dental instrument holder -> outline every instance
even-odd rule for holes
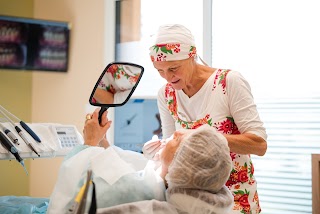
[[[0,105],[0,112],[15,129],[16,131],[23,140],[31,150],[32,151],[37,154],[38,157],[40,157],[40,155],[37,151],[32,145],[29,141],[22,129],[19,128],[7,114],[9,114],[19,120],[19,119],[6,109]],[[24,122],[20,120],[20,124],[34,139],[34,135],[37,136],[33,131],[32,131],[31,135],[29,131],[31,130]]]
[[[61,157],[67,155],[74,147],[78,145],[83,144],[83,139],[81,138],[81,134],[78,130],[75,125],[65,125],[54,123],[39,123],[27,124],[20,120],[20,123],[17,122],[19,119],[3,107],[0,104],[0,129],[2,132],[7,134],[7,139],[9,139],[14,145],[19,152],[20,157],[24,159],[45,158]],[[6,148],[4,145],[0,144],[0,160],[6,160],[15,158]],[[42,141],[40,143],[27,133],[29,127],[31,129],[40,137]]]
[[[38,136],[25,122],[21,120],[16,116],[2,106],[0,104],[0,111],[14,126],[13,122],[8,115],[7,115],[2,111],[4,111],[8,114],[13,117],[17,120],[18,120],[22,128],[28,132],[33,139],[40,143],[41,141],[41,140]]]
[[[20,135],[16,135],[21,145],[13,144],[18,149],[20,156],[24,159],[47,158],[62,157],[68,154],[75,146],[83,144],[83,139],[80,132],[78,130],[75,125],[65,125],[53,123],[34,123],[29,126],[38,133],[42,140],[42,143],[37,143],[24,131],[24,135],[36,150],[40,156],[33,152],[27,144],[23,140]],[[14,158],[6,148],[0,144],[0,160],[9,160]],[[16,134],[15,128],[0,116],[0,123],[8,129],[13,133]]]

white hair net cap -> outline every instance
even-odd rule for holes
[[[208,125],[203,125],[189,134],[182,140],[168,169],[168,173],[165,178],[166,178],[169,188],[182,188],[204,190],[213,193],[217,193],[225,184],[230,174],[232,165],[229,149],[226,138],[212,127]]]

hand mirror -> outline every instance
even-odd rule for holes
[[[100,106],[101,108],[99,114],[99,122],[101,122],[101,115],[110,107],[115,107],[124,105],[128,101],[135,90],[143,74],[144,70],[142,66],[135,64],[127,62],[114,62],[107,65],[96,83],[89,99],[89,103],[94,106]]]

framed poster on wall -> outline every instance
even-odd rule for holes
[[[0,16],[0,69],[11,69],[34,70],[51,71],[66,72],[68,69],[69,50],[70,30],[70,24],[66,22],[51,21],[18,17],[4,16]]]

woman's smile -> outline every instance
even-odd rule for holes
[[[181,80],[179,79],[175,81],[170,82],[173,84],[176,84]]]

